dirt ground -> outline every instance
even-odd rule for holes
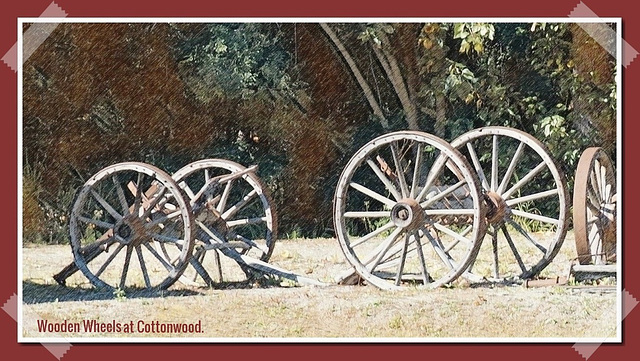
[[[369,286],[338,285],[335,280],[340,273],[350,268],[335,239],[296,239],[278,241],[270,263],[304,276],[323,282],[326,286],[301,286],[287,280],[272,279],[265,282],[225,282],[214,288],[187,287],[178,282],[168,290],[151,294],[102,293],[90,288],[88,281],[79,272],[67,280],[67,287],[59,286],[51,277],[73,260],[69,245],[25,245],[22,251],[22,341],[39,341],[45,339],[62,339],[77,342],[87,342],[129,339],[160,339],[173,338],[219,342],[305,341],[336,342],[342,341],[439,342],[473,341],[500,342],[506,339],[524,342],[553,341],[559,342],[592,341],[615,342],[619,334],[618,314],[619,302],[614,279],[606,279],[598,285],[572,282],[566,285],[529,288],[520,282],[495,284],[489,283],[471,283],[461,278],[451,287],[432,290],[411,289],[399,291],[385,291]],[[573,236],[570,231],[560,252],[542,273],[545,277],[566,276],[570,262],[576,256]],[[86,323],[104,327],[89,331]],[[82,326],[77,330],[68,324]]]

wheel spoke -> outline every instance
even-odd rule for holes
[[[397,148],[397,142],[390,143],[390,147],[396,170],[397,175],[401,190],[402,198],[408,197],[409,193],[408,188],[405,177],[405,173],[401,161],[399,153],[398,155],[399,150]]]
[[[422,246],[419,235],[419,232],[415,232],[413,235],[416,244],[416,248],[420,264],[421,271],[423,278],[423,285],[426,285],[430,283],[430,278],[427,267],[426,262],[423,251]]]
[[[116,190],[122,211],[123,216],[125,216],[129,214],[129,206],[125,196],[124,191],[115,174],[113,175],[112,176],[112,180],[116,189]]]
[[[216,243],[224,243],[225,241],[224,237],[221,236],[216,234],[203,223],[200,221],[196,221],[196,223],[202,231],[204,231],[209,238],[211,239],[207,240],[209,244]]]
[[[344,213],[344,217],[347,218],[379,218],[390,217],[390,211],[350,211]]]
[[[368,265],[369,272],[373,272],[373,271],[380,263],[398,237],[399,237],[403,230],[402,228],[397,228],[392,234],[388,236],[382,244],[375,250],[370,259],[371,261],[364,262],[365,265]],[[370,264],[372,260],[374,262],[371,264]]]
[[[149,235],[157,241],[161,242],[165,242],[175,244],[179,246],[186,244],[185,240],[183,239],[178,238],[164,235],[156,233],[152,233]]]
[[[129,244],[127,247],[123,268],[120,281],[120,289],[124,289],[126,284],[126,280],[130,263],[130,261],[133,249]]]
[[[165,194],[167,189],[163,186],[156,194],[152,201],[149,203],[145,211],[140,217],[140,218],[145,219],[151,214],[153,210],[157,207],[161,209],[166,203],[169,199],[168,197],[164,197],[164,193]]]
[[[197,275],[200,275],[205,283],[205,284],[210,285],[214,284],[213,280],[202,264],[204,257],[206,253],[204,250],[198,250],[190,260],[189,262],[193,267],[196,272],[194,279],[194,283]]]
[[[264,255],[268,253],[268,249],[265,246],[258,244],[252,240],[241,235],[237,234],[236,233],[234,237],[233,238],[242,242],[248,245],[253,249],[257,249],[258,250]]]
[[[148,230],[156,226],[176,217],[181,215],[182,214],[181,210],[178,210],[171,213],[164,215],[149,222],[145,224],[145,228]]]
[[[350,242],[350,246],[353,248],[359,245],[388,230],[394,227],[394,225],[393,221],[390,221],[384,225],[362,237],[358,239],[353,242]]]
[[[233,228],[239,226],[246,225],[250,225],[263,223],[268,221],[267,217],[254,217],[252,218],[247,218],[228,221],[227,220],[227,225],[229,228]]]
[[[142,272],[146,287],[149,288],[151,287],[151,283],[143,256],[141,248],[141,246],[139,245],[135,247],[135,248],[137,255],[139,264]]]
[[[557,195],[560,191],[556,188],[550,190],[544,191],[529,195],[510,199],[505,202],[509,207],[522,203],[547,197]]]
[[[424,209],[425,209],[430,205],[444,198],[455,191],[462,186],[466,184],[466,180],[462,180],[457,183],[451,186],[450,186],[441,192],[437,193],[434,197],[430,197],[420,204],[420,206]]]
[[[220,200],[217,205],[216,209],[220,214],[224,213],[226,205],[234,180],[229,180],[224,189]]]
[[[425,197],[429,190],[443,170],[448,161],[444,155],[440,154],[436,159],[429,172],[429,175],[425,184],[420,192],[415,199],[418,202]]]
[[[143,244],[152,255],[164,266],[167,271],[172,271],[174,267],[168,262],[166,261],[170,258],[169,257],[167,253],[164,258],[148,243],[143,243]]]
[[[425,210],[425,214],[429,216],[450,215],[471,215],[475,214],[476,209],[466,209],[460,208],[462,209],[429,209]]]
[[[505,173],[501,183],[497,191],[498,194],[502,194],[507,186],[509,181],[512,176],[516,166],[522,154],[525,144],[524,142],[520,142],[510,163]]]
[[[438,223],[433,223],[433,227],[442,232],[454,238],[456,241],[453,245],[445,250],[447,252],[455,246],[458,242],[462,242],[468,245],[472,245],[472,241],[463,236],[463,234],[460,234],[450,229],[445,226]],[[471,228],[468,228],[464,231],[467,232],[471,230]]]
[[[396,203],[396,202],[374,191],[373,191],[366,187],[354,182],[350,182],[350,186],[361,193],[366,195],[390,207],[393,207]]]
[[[527,272],[526,266],[525,266],[519,253],[509,233],[505,224],[503,223],[501,226],[502,233],[503,233],[512,252],[523,274]]]
[[[544,169],[546,165],[544,160],[522,178],[512,187],[503,194],[502,198],[506,200],[516,191],[529,181]]]
[[[491,190],[496,192],[498,185],[497,186],[498,179],[498,136],[493,134],[492,141],[492,151],[491,174]]]
[[[443,263],[452,270],[457,268],[455,265],[455,263],[448,254],[444,252],[444,248],[442,244],[425,228],[421,228],[421,232],[425,235],[430,242],[436,253]]]
[[[594,162],[593,170],[594,170],[593,176],[594,178],[594,188],[596,189],[599,199],[603,201],[604,197],[602,186],[602,178],[600,162],[596,159]]]
[[[115,251],[111,253],[109,257],[105,261],[98,270],[98,271],[93,274],[97,277],[101,277],[100,276],[108,266],[114,260],[117,255],[125,245],[126,244],[119,244]]]
[[[259,193],[254,189],[246,195],[238,202],[225,211],[221,216],[222,219],[226,220],[233,216],[240,210],[250,202]]]
[[[104,198],[93,189],[91,189],[91,193],[93,196],[100,204],[112,217],[118,221],[122,219],[122,215],[117,212]]]
[[[179,183],[179,187],[186,193],[190,201],[193,201],[195,198],[195,193],[194,193],[186,182],[183,181]]]
[[[480,164],[479,160],[471,142],[468,142],[466,146],[468,150],[470,158],[471,158],[473,165],[480,180],[484,189],[490,189],[487,180],[485,176],[481,165]]]
[[[529,241],[537,248],[545,254],[547,253],[547,249],[532,238],[525,229],[516,222],[511,219],[508,219],[509,224],[510,224]]]
[[[117,239],[113,234],[113,230],[111,228],[106,232],[99,238],[94,242],[85,246],[80,248],[79,251],[80,254],[84,255],[88,253],[97,248],[101,248],[106,251],[111,244]]]
[[[376,175],[383,183],[388,191],[398,200],[402,199],[402,196],[398,192],[396,188],[387,177],[380,169],[370,158],[366,162]]]
[[[408,232],[405,236],[405,241],[402,248],[401,257],[399,266],[397,274],[396,273],[395,284],[397,286],[399,286],[401,281],[405,263],[406,259],[407,251],[409,243],[409,235]]]
[[[515,215],[533,220],[558,226],[561,225],[561,221],[558,219],[548,217],[528,212],[515,209],[512,209],[511,212]]]
[[[493,275],[495,279],[499,278],[499,266],[498,245],[498,234],[497,229],[493,234],[491,238],[492,242],[493,262]]]
[[[417,192],[421,168],[422,159],[423,145],[422,143],[418,143],[417,145],[414,169],[411,186],[410,198],[415,198]]]
[[[79,216],[76,218],[80,221],[87,223],[92,224],[99,227],[107,229],[112,229],[115,225],[111,223],[101,221],[81,216]]]
[[[142,183],[143,173],[139,172],[137,177],[137,181],[135,185],[134,184],[135,190],[135,197],[134,201],[133,214],[139,214],[140,206],[141,208],[142,196],[142,192],[143,192],[141,188]]]
[[[588,235],[589,244],[590,248],[594,248],[591,246],[595,243],[593,242],[597,243],[600,241],[600,237],[599,233],[600,226],[599,225],[591,227],[591,228]]]

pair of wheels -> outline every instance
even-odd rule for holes
[[[434,288],[450,283],[462,275],[472,280],[534,277],[548,265],[560,249],[567,230],[568,192],[565,178],[542,143],[526,133],[508,127],[484,127],[467,132],[449,143],[431,134],[413,131],[403,131],[386,134],[370,141],[354,154],[340,176],[334,199],[334,223],[338,240],[347,259],[358,275],[368,283],[383,289],[395,289],[414,286]]]
[[[69,219],[71,243],[75,266],[98,288],[117,289],[133,288],[144,289],[166,289],[178,280],[188,285],[209,285],[223,281],[224,265],[218,254],[241,254],[267,261],[273,250],[277,231],[276,216],[265,188],[254,172],[255,168],[247,168],[231,161],[219,159],[205,159],[187,165],[171,176],[157,167],[137,162],[118,163],[104,168],[91,177],[77,193]],[[59,282],[76,270],[72,269],[57,278]],[[243,268],[246,274],[250,275],[250,270]]]

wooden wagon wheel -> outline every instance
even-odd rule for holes
[[[144,163],[129,162],[111,165],[101,170],[91,177],[78,192],[70,216],[71,245],[75,264],[96,287],[111,289],[139,288],[154,289],[166,289],[176,281],[185,269],[193,248],[191,208],[184,198],[176,182],[162,170]],[[169,258],[159,254],[159,245],[171,244]]]
[[[464,158],[446,142],[430,134],[411,131],[401,131],[387,134],[372,140],[359,149],[347,164],[339,179],[334,199],[334,222],[338,240],[348,261],[366,282],[383,289],[398,289],[416,286],[431,288],[439,287],[456,279],[469,265],[476,255],[485,232],[485,208],[481,199],[478,178]]]
[[[560,249],[566,235],[568,224],[568,192],[564,175],[556,165],[545,146],[532,136],[522,131],[506,127],[490,126],[473,130],[461,135],[450,144],[466,156],[479,176],[489,209],[487,215],[489,226],[487,236],[491,238],[481,249],[474,265],[469,269],[468,276],[478,276],[497,279],[516,276],[524,279],[534,277],[549,264]],[[482,264],[494,266],[482,269]]]
[[[604,264],[616,261],[616,203],[617,197],[615,172],[611,161],[603,149],[596,147],[590,147],[583,152],[580,158],[576,172],[573,199],[573,215],[576,249],[580,264]]]
[[[212,284],[216,282],[209,272],[213,272],[218,282],[222,282],[227,274],[231,273],[231,269],[225,269],[224,259],[218,256],[234,252],[267,262],[272,253],[277,239],[277,219],[268,190],[253,170],[231,161],[222,159],[203,159],[189,164],[177,171],[173,177],[186,194],[193,208],[196,225],[195,230],[196,244],[193,257],[187,270],[180,281],[185,283],[199,286]],[[243,265],[238,263],[247,276],[252,276],[251,270]]]

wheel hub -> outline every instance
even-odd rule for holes
[[[120,238],[120,242],[127,244],[135,244],[135,245],[143,243],[145,239],[149,238],[143,223],[141,219],[133,215],[129,215],[128,217],[123,218],[120,224],[116,225],[114,234]]]
[[[131,236],[132,232],[131,228],[129,225],[125,224],[121,224],[118,228],[116,232],[120,237],[124,239],[128,239]]]
[[[510,213],[510,209],[503,198],[497,192],[490,191],[485,194],[485,198],[489,207],[487,214],[487,219],[489,223],[494,224],[504,220],[505,216]]]
[[[396,226],[407,229],[416,229],[423,225],[425,220],[425,214],[417,201],[410,198],[406,198],[399,201],[391,210],[391,218]]]

